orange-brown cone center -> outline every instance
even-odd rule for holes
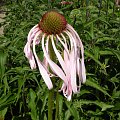
[[[45,33],[49,35],[50,34],[60,34],[66,27],[67,22],[64,16],[59,13],[55,11],[50,11],[46,13],[45,13],[42,18],[40,22],[39,23],[39,28]]]

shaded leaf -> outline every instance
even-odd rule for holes
[[[36,95],[35,93],[31,88],[29,94],[30,99],[28,105],[31,110],[31,116],[32,120],[37,120],[37,115],[36,102],[35,103]]]
[[[95,80],[91,78],[89,78],[88,80],[87,78],[86,85],[94,88],[100,91],[104,94],[110,97],[111,97],[107,92],[105,89],[95,82]]]
[[[79,100],[81,101],[76,101],[75,103],[76,107],[81,107],[81,105],[89,105],[94,104],[100,107],[101,109],[101,111],[105,111],[107,109],[115,107],[113,106],[115,105],[111,105],[104,102],[99,101],[95,101],[85,100]]]
[[[67,101],[65,101],[65,103],[69,110],[71,114],[74,118],[75,120],[79,120],[79,114],[75,107],[73,106],[75,105],[71,105],[71,103]]]

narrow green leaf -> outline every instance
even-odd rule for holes
[[[114,106],[115,105],[111,105],[104,102],[98,101],[84,100],[79,100],[81,101],[77,101],[73,104],[77,105],[75,106],[80,108],[82,104],[83,105],[86,105],[84,104],[89,105],[94,104],[100,107],[102,112],[103,111],[104,111],[110,108],[113,108]]]
[[[95,19],[93,20],[92,20],[84,25],[84,27],[87,27],[96,21],[100,19],[99,17]]]
[[[120,90],[118,91],[113,92],[112,98],[120,98]]]
[[[71,114],[69,110],[68,109],[65,113],[65,117],[64,120],[69,120],[70,116],[71,116]]]
[[[80,90],[80,92],[81,93],[77,94],[77,97],[81,96],[85,94],[90,94],[91,92],[87,90]]]
[[[20,98],[20,93],[21,93],[23,89],[21,88],[24,86],[25,80],[23,77],[24,76],[19,76],[18,81],[18,87],[17,100]]]
[[[9,88],[7,76],[6,75],[3,79],[4,87],[4,93],[8,92],[6,91],[8,90],[9,92]]]
[[[116,54],[116,56],[120,62],[120,51],[118,50],[109,49],[111,50],[111,53],[112,51],[115,56]]]
[[[32,120],[37,120],[37,112],[35,98],[36,100],[36,94],[31,88],[29,94],[30,95],[30,99],[28,105],[31,110],[31,114],[30,112]]]
[[[93,22],[92,22],[90,27],[90,31],[92,39],[94,39],[94,29]]]
[[[0,52],[0,78],[2,78],[4,74],[5,70],[5,65],[7,57],[7,54],[6,54],[1,51]]]
[[[89,57],[95,61],[98,65],[100,65],[103,70],[105,69],[104,63],[103,65],[97,58],[96,60],[96,57],[89,52],[87,51],[85,51],[85,55],[88,57]]]
[[[89,78],[88,80],[87,78],[86,85],[94,88],[100,91],[106,95],[110,97],[111,97],[104,88],[97,84],[93,78]]]
[[[6,94],[8,95],[3,95],[0,99],[0,110],[2,110],[8,106],[9,105],[15,102],[16,95],[11,93]]]
[[[75,119],[75,120],[79,120],[79,115],[77,109],[76,111],[76,107],[75,109],[73,105],[72,106],[70,102],[66,101],[65,102],[65,103],[69,110],[71,114]]]
[[[120,41],[119,39],[117,39],[109,37],[103,36],[105,37],[98,38],[96,42],[97,43],[107,41]]]
[[[4,120],[5,115],[8,109],[7,107],[5,108],[4,109],[0,111],[0,120],[1,120],[2,117],[3,119]]]
[[[113,53],[111,51],[107,50],[102,50],[104,51],[99,51],[100,55],[113,55]]]
[[[48,95],[48,92],[46,92],[43,99],[43,103],[41,111],[42,113],[45,109],[45,105],[47,104]]]

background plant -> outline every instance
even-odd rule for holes
[[[59,113],[58,120],[112,120],[120,120],[120,54],[120,14],[119,7],[111,0],[101,0],[97,1],[89,0],[72,0],[73,4],[67,5],[61,5],[59,0],[50,1],[44,0],[9,0],[5,1],[6,13],[5,22],[1,22],[1,26],[4,26],[4,35],[0,35],[0,102],[0,119],[11,120],[43,120],[41,119],[47,120],[47,115],[48,107],[47,109],[48,99],[48,90],[41,77],[38,70],[30,70],[28,62],[24,56],[23,49],[26,42],[26,38],[29,31],[34,25],[38,23],[44,13],[50,9],[53,8],[64,14],[69,24],[71,24],[79,34],[84,44],[85,48],[85,60],[87,75],[87,81],[85,85],[82,85],[80,93],[73,96],[72,102],[65,101],[67,100],[61,94],[59,100]],[[39,55],[41,56],[42,53],[40,49]],[[54,108],[55,111],[55,105]]]

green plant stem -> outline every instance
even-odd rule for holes
[[[53,108],[52,110],[54,103],[53,105],[53,100],[54,90],[53,89],[49,91],[48,102],[48,120],[54,120],[52,119],[53,113]]]
[[[55,120],[59,120],[59,115],[58,117],[59,113],[59,94],[57,89],[56,100],[56,111],[55,116]]]
[[[48,120],[53,120],[53,112],[54,100],[53,102],[54,98],[53,99],[54,95],[54,89],[53,89],[49,91],[48,102]],[[49,44],[49,52],[51,60],[55,61],[55,53],[54,55],[52,44],[50,39]],[[53,87],[54,87],[55,78],[52,79]],[[51,72],[52,72],[51,68],[50,71]]]

